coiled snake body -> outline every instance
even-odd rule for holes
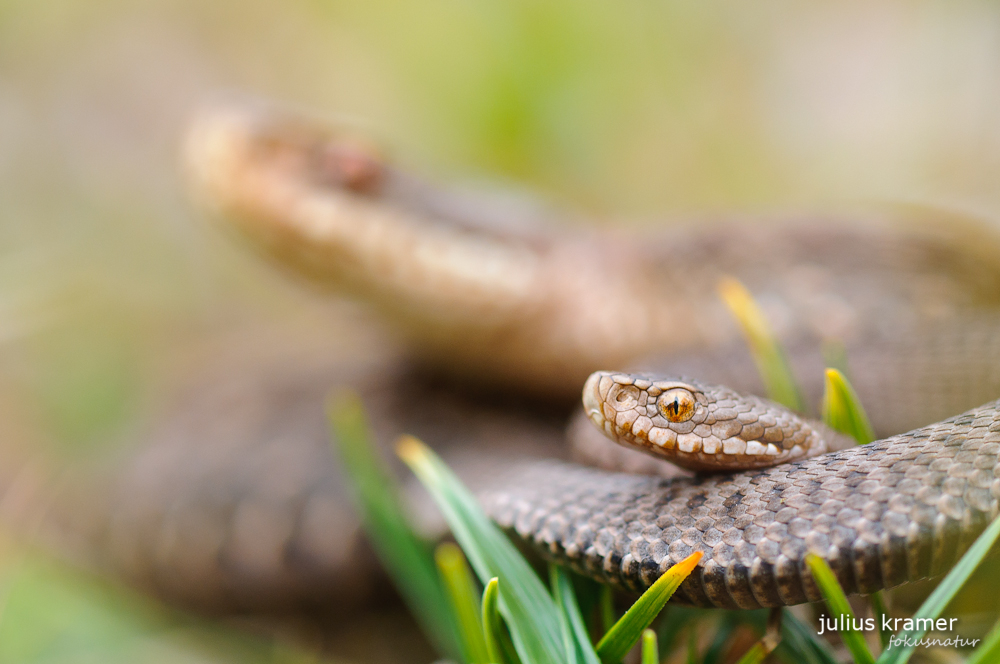
[[[706,553],[694,574],[680,587],[679,598],[696,605],[748,608],[802,603],[819,597],[802,561],[809,550],[825,557],[849,592],[867,592],[945,571],[997,513],[1000,488],[1000,406],[995,402],[946,419],[1000,394],[1000,243],[985,229],[949,221],[901,226],[875,219],[846,224],[819,220],[768,226],[739,224],[626,235],[594,231],[562,233],[543,227],[497,229],[487,217],[503,216],[511,209],[433,192],[355,145],[310,124],[259,111],[227,110],[206,114],[190,133],[186,158],[201,197],[259,248],[319,283],[344,287],[370,301],[402,331],[426,363],[491,388],[462,397],[482,406],[497,389],[560,418],[594,369],[630,367],[654,355],[653,367],[759,393],[755,370],[727,313],[714,299],[718,277],[736,275],[758,296],[786,347],[808,401],[815,404],[821,385],[824,343],[834,339],[847,358],[855,386],[882,435],[923,427],[867,445],[767,468],[729,474],[668,479],[516,457],[502,448],[504,439],[544,439],[552,451],[553,427],[535,420],[521,436],[489,424],[477,434],[459,418],[436,418],[460,430],[468,456],[495,455],[476,481],[489,514],[541,552],[598,579],[639,590],[695,549]],[[181,480],[160,483],[172,506],[150,506],[130,498],[151,483],[132,479],[118,484],[119,516],[102,530],[101,541],[117,543],[112,564],[154,579],[170,578],[166,593],[189,600],[253,606],[270,601],[319,601],[358,580],[343,569],[371,556],[365,549],[314,544],[348,528],[349,519],[321,498],[335,471],[317,463],[300,463],[303,480],[264,490],[242,483],[243,498],[228,498],[225,478],[201,478],[213,488],[194,492]],[[663,470],[606,444],[595,446],[592,433],[577,436],[576,454],[621,469]],[[264,556],[245,558],[236,523],[293,523],[280,533]],[[379,399],[378,419],[421,410],[422,389],[394,378],[395,397]],[[155,472],[169,477],[175,464],[192,464],[212,446],[207,442],[175,457],[159,454]],[[301,447],[291,437],[274,446],[274,471]],[[157,523],[170,523],[170,537],[148,532]],[[213,536],[216,515],[229,534]],[[148,542],[170,541],[170,555]],[[198,498],[216,500],[210,510]]]

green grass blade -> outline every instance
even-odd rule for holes
[[[761,642],[756,642],[737,662],[737,664],[760,664],[769,653],[765,645]]]
[[[563,631],[567,652],[571,654],[571,661],[580,662],[584,664],[601,664],[593,647],[578,605],[570,576],[564,568],[550,564],[549,569],[552,594],[560,611]]]
[[[784,405],[796,412],[804,412],[804,403],[785,354],[772,331],[762,311],[744,285],[734,278],[721,279],[718,289],[720,295],[740,325],[769,396],[774,401]]]
[[[707,615],[708,611],[703,609],[697,609],[676,605],[666,606],[661,616],[657,629],[659,645],[664,652],[672,652],[676,646],[682,633],[692,623]]]
[[[782,618],[782,641],[774,651],[778,657],[789,664],[837,664],[837,661],[827,643],[819,638],[814,628],[804,623],[785,608]]]
[[[328,412],[335,445],[345,468],[349,486],[367,534],[380,560],[390,574],[411,611],[435,646],[444,655],[457,659],[460,652],[458,639],[445,591],[440,582],[430,545],[414,533],[403,510],[394,484],[374,450],[361,401],[355,394],[345,392],[329,400]]]
[[[718,664],[725,655],[726,646],[740,625],[741,621],[736,612],[726,611],[719,613],[710,642],[701,659],[701,664]]]
[[[457,546],[451,543],[443,543],[435,550],[435,558],[441,578],[446,589],[457,624],[460,641],[465,655],[465,660],[471,664],[488,664],[492,661],[487,649],[481,616],[481,608],[476,600],[477,590],[463,554]]]
[[[698,664],[698,634],[695,626],[693,625],[689,628],[686,658],[687,664]]]
[[[509,630],[520,660],[534,664],[560,663],[567,661],[561,635],[559,612],[552,598],[529,565],[503,533],[492,523],[479,506],[474,497],[432,451],[415,438],[403,436],[398,445],[398,453],[430,492],[480,580],[485,584],[494,576],[505,580],[499,587],[498,606]]]
[[[770,609],[764,633],[761,639],[750,648],[740,659],[737,664],[759,664],[781,643],[783,631],[783,617],[785,612],[781,609]]]
[[[883,615],[889,616],[883,596],[881,592],[875,592],[870,596],[874,617],[878,624],[880,642],[883,652],[888,646],[892,633],[887,628],[883,629]]]
[[[514,653],[510,652],[506,646],[506,637],[498,609],[499,581],[497,577],[493,577],[487,584],[483,594],[482,603],[482,620],[489,661],[499,664],[515,664],[519,661]]]
[[[613,664],[620,661],[639,639],[642,633],[650,624],[682,582],[693,570],[702,557],[702,552],[695,552],[666,571],[628,610],[603,637],[595,648],[601,661],[605,664]]]
[[[855,391],[841,370],[834,368],[827,368],[825,372],[825,387],[822,403],[822,416],[824,423],[835,430],[848,435],[855,439],[858,444],[866,444],[875,440],[875,434],[867,415]],[[886,613],[885,603],[881,593],[875,592],[869,597],[879,626],[879,638],[884,651],[892,634],[882,628],[881,614]]]
[[[967,580],[1000,536],[1000,518],[996,518],[990,525],[977,539],[961,559],[936,588],[913,616],[913,620],[924,619],[936,619]],[[914,648],[903,645],[891,645],[878,659],[878,664],[904,664],[912,654]],[[926,629],[915,629],[907,631],[900,635],[902,639],[912,641],[920,639],[926,633]]]
[[[974,651],[965,664],[991,664],[1000,661],[1000,622],[998,622],[987,635],[980,646]]]
[[[854,616],[843,590],[826,561],[814,554],[806,554],[806,562],[834,619],[842,616],[850,622],[854,620]],[[861,632],[851,629],[840,632],[841,637],[857,664],[874,664],[874,659]]]
[[[866,444],[872,442],[875,438],[874,431],[857,395],[842,372],[836,369],[826,368],[825,389],[822,404],[822,417],[824,422],[833,429],[851,436],[860,444]]]
[[[613,598],[613,589],[608,584],[601,586],[599,603],[602,633],[606,633],[616,622]]]
[[[657,638],[656,633],[650,629],[645,629],[642,635],[641,658],[641,664],[659,664],[659,656]]]

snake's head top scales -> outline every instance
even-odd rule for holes
[[[828,451],[827,430],[766,399],[737,393],[728,388],[706,384],[685,378],[667,378],[648,375],[599,371],[591,374],[584,387],[582,400],[588,418],[615,443],[669,459],[680,466],[701,471],[722,471],[766,467]]]

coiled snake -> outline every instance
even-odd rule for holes
[[[882,218],[802,219],[771,225],[736,223],[653,231],[560,230],[546,209],[438,191],[391,167],[367,148],[312,123],[257,108],[207,112],[190,132],[185,155],[197,193],[257,247],[316,283],[345,288],[372,303],[407,340],[408,354],[448,375],[444,383],[481,386],[444,398],[461,400],[460,416],[445,415],[421,383],[355,366],[354,375],[381,384],[374,420],[381,427],[393,418],[427,439],[457,437],[480,470],[470,473],[491,516],[543,553],[599,579],[638,590],[695,549],[706,553],[694,574],[681,586],[678,597],[694,605],[748,608],[792,604],[819,599],[802,559],[809,550],[824,556],[849,592],[867,592],[945,571],[997,513],[1000,488],[1000,404],[974,407],[1000,394],[1000,240],[982,227],[947,219],[901,225]],[[366,590],[356,567],[371,559],[370,551],[344,539],[356,525],[342,508],[334,469],[326,465],[323,443],[296,442],[324,436],[319,402],[310,401],[316,429],[303,432],[287,423],[304,409],[295,372],[281,362],[261,374],[287,381],[280,397],[247,403],[244,415],[271,441],[257,450],[239,446],[242,429],[173,427],[171,453],[162,446],[138,459],[110,491],[118,512],[97,529],[111,565],[175,598],[226,608],[315,603]],[[830,340],[848,362],[853,381],[880,434],[914,430],[867,445],[732,474],[657,478],[664,466],[594,440],[595,432],[573,424],[576,455],[633,474],[523,458],[503,445],[552,451],[558,422],[592,370],[637,366],[730,386],[741,393],[760,392],[757,374],[727,313],[712,294],[720,275],[736,276],[757,295],[783,341],[808,402],[816,403]],[[687,451],[751,455],[769,446],[740,447],[713,430]],[[232,450],[260,460],[254,470],[226,475],[223,461]],[[497,392],[508,395],[526,415],[506,413],[491,400]],[[328,375],[309,367],[310,395],[326,389]],[[487,425],[471,425],[470,406],[490,411]],[[777,450],[775,456],[798,457],[798,442]],[[206,419],[213,400],[192,399]],[[188,470],[202,458],[216,473]],[[217,449],[202,434],[232,441]],[[530,222],[497,226],[497,218]],[[275,402],[293,414],[274,415]]]

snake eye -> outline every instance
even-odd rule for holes
[[[681,388],[675,388],[667,391],[662,394],[657,401],[658,409],[669,421],[677,423],[687,421],[693,416],[696,403],[693,394],[688,390]]]

